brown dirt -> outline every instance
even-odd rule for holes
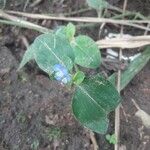
[[[0,150],[31,150],[35,149],[44,150],[92,150],[92,144],[89,137],[89,133],[73,118],[71,111],[71,96],[70,92],[55,81],[50,81],[46,75],[38,69],[34,63],[32,62],[27,65],[22,72],[16,72],[17,68],[25,50],[26,49],[22,41],[22,36],[25,36],[30,44],[39,33],[38,32],[25,29],[20,29],[16,27],[12,27],[5,25],[0,25],[0,83]],[[136,109],[130,99],[133,98],[143,110],[150,114],[150,80],[149,76],[150,72],[150,62],[132,81],[125,89],[122,93],[123,103],[122,102],[123,109],[121,109],[121,137],[120,142],[122,146],[126,147],[126,150],[149,150],[150,144],[150,130],[145,128],[140,120],[135,115]],[[74,11],[86,7],[85,1],[76,0],[73,4],[71,0],[63,1],[45,0],[35,7],[33,8],[29,7],[33,1],[29,3],[25,11],[30,12],[62,13]],[[136,1],[128,4],[128,8],[142,12],[144,14],[148,14],[150,4],[149,0],[145,0],[141,3]],[[20,10],[24,9],[25,1],[16,0],[18,1],[9,0],[11,1],[7,1],[5,9]],[[97,140],[101,150],[113,150],[113,146],[106,141],[104,135],[96,135]],[[98,37],[98,27],[93,27],[89,29],[86,27],[78,32],[87,34],[96,40]],[[54,28],[59,25],[64,24],[64,22],[48,21],[44,25],[50,28]],[[110,134],[114,132],[114,112],[110,116],[110,124],[108,132]],[[108,31],[118,32],[120,28],[108,25],[106,27]],[[142,31],[127,29],[125,27],[125,31],[132,34],[142,34]],[[112,4],[122,6],[122,0],[109,0]],[[87,12],[86,15],[91,16],[96,15],[95,11]],[[37,21],[38,25],[44,22]],[[138,9],[140,5],[143,9]],[[103,71],[108,72],[108,69]]]
[[[71,97],[67,90],[56,82],[55,81],[51,81],[43,75],[37,74],[29,77],[28,74],[22,73],[18,74],[16,71],[18,64],[14,57],[9,50],[5,47],[1,47],[0,50],[0,113],[0,136],[1,134],[0,143],[3,148],[12,150],[17,149],[28,150],[31,146],[34,141],[38,140],[40,145],[39,148],[42,149],[54,149],[54,147],[58,145],[59,149],[72,149],[73,146],[75,149],[82,148],[88,146],[89,140],[85,132],[78,124],[73,118],[71,113],[70,106]]]
[[[124,145],[126,145],[127,149],[136,150],[148,150],[150,146],[150,130],[145,127],[144,126],[141,121],[140,119],[135,116],[135,113],[137,110],[131,99],[134,99],[141,109],[145,111],[146,113],[150,114],[150,108],[149,110],[150,104],[150,77],[149,79],[150,71],[150,64],[149,62],[142,71],[137,75],[135,77],[132,81],[124,90],[122,96],[123,94],[123,102],[122,104],[123,106],[121,118],[121,143]],[[125,114],[123,112],[124,110]]]

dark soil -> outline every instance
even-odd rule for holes
[[[67,89],[55,81],[51,81],[43,72],[41,72],[33,62],[29,63],[21,72],[16,72],[26,48],[23,42],[23,37],[26,37],[30,44],[33,41],[35,37],[39,35],[38,32],[5,25],[0,25],[0,102],[0,150],[37,150],[35,149],[44,150],[92,150],[93,146],[90,140],[89,132],[80,125],[74,118],[71,112],[71,92]],[[150,144],[150,130],[144,127],[140,119],[135,116],[136,108],[132,103],[131,99],[135,100],[142,110],[150,114],[150,77],[149,79],[150,71],[150,62],[132,81],[122,92],[122,97],[123,99],[121,111],[121,136],[120,141],[122,148],[121,150],[149,150]],[[70,0],[66,1],[45,0],[34,7],[30,7],[33,1],[29,3],[24,11],[28,12],[59,13],[69,12],[81,9],[86,7],[85,1],[76,0],[75,2]],[[145,15],[149,14],[150,3],[149,0],[145,0],[141,1],[135,1],[128,4],[128,9],[138,11]],[[21,0],[11,0],[6,3],[5,9],[18,10],[22,11],[26,1]],[[109,144],[105,139],[105,135],[96,135],[99,146],[101,150],[113,150],[113,145]],[[98,27],[94,27],[89,29],[87,28],[78,31],[81,33],[87,34],[96,40],[98,37]],[[50,28],[54,28],[62,24],[67,24],[63,22],[51,21],[44,22],[38,21],[36,23],[45,25]],[[108,132],[110,134],[114,133],[114,112],[110,116],[110,124]],[[133,34],[143,34],[143,31],[135,30],[134,31],[129,28],[125,28],[125,32]],[[123,0],[108,0],[114,5],[122,7]],[[107,24],[106,29],[109,31],[119,32],[119,28]],[[81,15],[93,16],[97,14],[94,10]],[[105,67],[105,72],[108,72]],[[81,14],[77,14],[78,17]]]
[[[18,64],[14,57],[9,50],[5,47],[1,47],[0,52],[0,86],[0,113],[0,131],[1,137],[0,139],[2,148],[15,150],[14,149],[26,150],[30,149],[33,143],[38,140],[40,149],[55,149],[55,147],[59,147],[59,149],[74,149],[74,147],[77,149],[81,148],[84,149],[89,146],[89,139],[85,132],[77,123],[73,118],[71,113],[70,106],[70,100],[71,98],[66,89],[54,81],[50,81],[46,76],[36,74],[36,77],[30,74],[30,78],[27,74],[20,73],[19,75],[16,71]]]
[[[121,110],[121,140],[120,142],[124,145],[126,145],[127,150],[129,149],[134,150],[148,150],[150,146],[150,130],[144,127],[144,126],[139,118],[135,117],[135,113],[137,110],[131,99],[134,99],[141,109],[150,114],[150,108],[149,110],[150,104],[150,77],[149,79],[150,71],[150,63],[148,63],[141,72],[137,75],[135,77],[131,82],[124,90],[122,93],[123,99],[122,105],[123,107]]]

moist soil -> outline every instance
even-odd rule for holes
[[[39,70],[34,62],[31,62],[26,65],[22,71],[18,72],[17,69],[24,53],[26,49],[24,42],[24,36],[30,44],[39,34],[38,32],[7,25],[0,25],[0,150],[81,150],[92,150],[93,147],[88,130],[82,127],[74,118],[71,111],[71,101],[72,93],[58,82],[49,80],[48,76],[40,70]],[[121,108],[120,137],[120,150],[150,150],[150,130],[145,127],[139,118],[135,116],[137,110],[131,99],[134,99],[141,109],[150,115],[150,77],[149,79],[150,71],[150,63],[148,63],[139,74],[137,74],[127,87],[121,93],[123,99]],[[25,1],[21,0],[16,1],[10,0],[6,2],[5,9],[22,11],[36,13],[57,13],[61,14],[78,10],[87,7],[85,1],[76,0],[74,3],[72,0],[64,1],[44,0],[36,6],[32,7],[33,1],[30,1],[25,8]],[[149,15],[150,1],[148,0],[135,1],[128,4],[128,9],[140,12],[144,15]],[[113,150],[113,145],[108,143],[105,138],[105,135],[96,134],[97,141],[101,150]],[[88,27],[90,28],[79,29],[78,33],[86,34],[96,40],[98,39],[98,26]],[[36,23],[53,29],[60,25],[66,24],[65,22],[59,21],[34,21]],[[114,111],[110,115],[110,123],[108,131],[108,134],[114,134]],[[136,35],[143,34],[143,31],[137,30],[138,29],[125,28],[125,32],[129,34]],[[120,28],[112,25],[106,25],[107,32],[112,32],[119,33]],[[109,0],[110,3],[121,8],[124,2],[120,0]],[[96,16],[96,11],[89,11],[82,14],[76,14],[76,16]],[[106,73],[110,73],[116,69],[102,66],[101,70]],[[90,75],[94,72],[87,70],[88,74]],[[126,50],[127,55],[131,55],[130,51]],[[137,50],[132,50],[132,54],[137,52]],[[28,21],[33,21],[32,18]]]

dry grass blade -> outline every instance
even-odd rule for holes
[[[34,19],[45,19],[54,20],[69,21],[78,22],[95,23],[105,23],[118,24],[123,25],[130,26],[141,29],[150,31],[150,28],[137,24],[139,23],[143,23],[145,24],[150,23],[150,20],[118,20],[103,18],[87,17],[69,17],[57,16],[53,16],[41,14],[36,14],[26,13],[14,11],[6,11],[6,13],[14,14],[17,15],[26,17]]]
[[[148,45],[150,45],[150,36],[133,36],[135,37],[131,37],[125,38],[127,37],[118,38],[106,39],[100,40],[96,42],[99,48],[136,48]]]
[[[122,48],[134,48],[143,46],[148,45],[149,45],[149,36],[139,36],[135,37],[132,37],[128,39],[121,38],[119,39],[113,39],[103,40],[97,41],[98,46],[101,48],[108,48],[112,47],[111,48],[115,47]],[[45,32],[49,31],[48,29],[39,25],[37,25],[28,21],[26,21],[15,16],[9,15],[1,10],[0,11],[0,17],[7,19],[12,21],[12,23],[8,21],[7,25],[8,24],[10,24],[19,26],[27,28],[36,30],[41,32]],[[2,23],[6,23],[4,22],[2,21]]]
[[[51,31],[50,30],[46,28],[30,22],[28,21],[26,21],[18,17],[10,15],[6,13],[2,10],[0,10],[0,17],[8,20],[12,21],[12,25],[13,24],[27,28],[36,30],[44,33],[45,32]]]
[[[105,22],[103,23],[110,23],[123,24],[123,25],[127,23],[150,23],[150,20],[116,20],[105,18],[88,17],[70,17],[56,16],[52,16],[45,14],[34,14],[22,12],[16,11],[6,11],[6,13],[18,15],[31,18],[36,19],[44,19],[59,20],[69,21],[82,22],[88,22],[101,23]]]

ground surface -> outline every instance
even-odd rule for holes
[[[27,38],[30,44],[39,33],[15,27],[0,25],[0,102],[0,150],[28,150],[32,149],[47,150],[91,150],[93,146],[90,140],[89,132],[81,126],[73,117],[71,111],[71,96],[70,92],[55,81],[50,81],[46,75],[37,68],[33,62],[29,63],[22,72],[17,72],[17,68],[25,50],[26,49],[23,42],[23,36]],[[134,99],[140,107],[142,109],[150,115],[150,77],[149,79],[150,71],[150,62],[132,81],[122,92],[122,97],[123,99],[121,111],[121,137],[120,142],[122,146],[122,150],[149,150],[150,144],[150,131],[144,127],[141,121],[135,115],[136,109],[130,99]],[[39,4],[33,8],[31,6],[32,0],[25,9],[26,12],[38,12],[61,13],[74,11],[86,7],[85,2],[77,0],[74,4],[71,0],[67,1],[59,1],[49,0]],[[128,8],[131,10],[141,11],[145,16],[150,12],[149,8],[150,2],[146,0],[141,3],[137,1],[128,4]],[[11,0],[6,3],[6,9],[21,10],[25,7],[25,1],[15,1]],[[101,150],[109,150],[113,149],[113,145],[111,145],[105,140],[105,136],[101,135],[96,135],[97,140]],[[94,28],[78,30],[81,33],[88,34],[96,40],[98,37],[97,29],[100,27],[94,27]],[[37,21],[40,25],[41,23],[48,27],[53,28],[57,27],[59,25],[64,24],[64,22],[49,21],[45,22],[41,22]],[[110,116],[110,125],[108,133],[113,133],[114,121],[114,112]],[[122,1],[118,0],[110,0],[111,3],[118,6],[122,7]],[[110,25],[106,26],[107,30],[111,30],[113,28],[114,32],[119,31],[119,28]],[[93,11],[82,15],[94,16],[97,14]],[[130,29],[125,29],[126,32],[135,34],[135,31]],[[136,31],[137,34],[142,34],[142,31]],[[103,71],[108,72],[108,69]]]

